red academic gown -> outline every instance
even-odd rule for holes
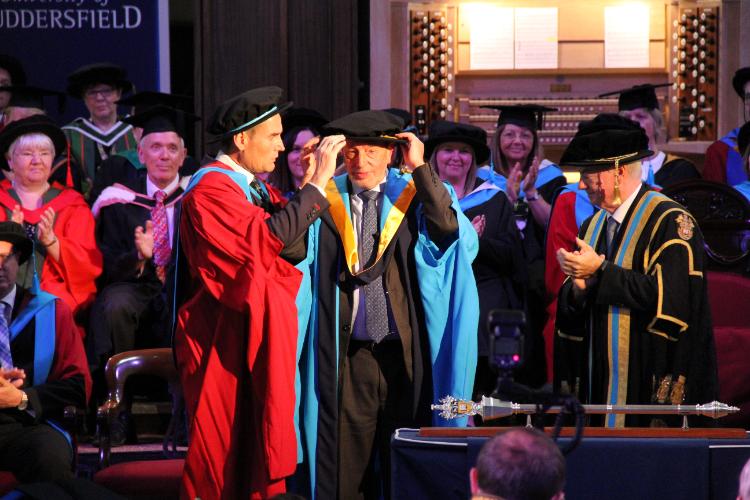
[[[576,217],[576,199],[577,195],[574,190],[560,193],[555,201],[547,229],[545,255],[545,286],[546,292],[545,303],[548,316],[543,332],[545,343],[545,353],[547,364],[548,381],[552,382],[553,374],[553,360],[554,332],[556,317],[558,292],[566,277],[560,267],[556,257],[557,249],[562,248],[571,251],[577,248],[575,240],[578,235],[578,227]]]
[[[89,207],[81,194],[54,182],[51,187],[61,192],[35,210],[22,209],[25,223],[36,224],[40,221],[41,215],[49,206],[55,210],[54,232],[60,243],[60,259],[44,258],[40,279],[41,289],[62,299],[73,312],[74,317],[93,300],[96,292],[95,280],[102,272],[102,256],[95,241],[95,222]],[[8,220],[14,206],[21,203],[9,193],[12,188],[10,181],[4,179],[0,184],[0,204],[4,210],[0,210],[0,221]],[[80,325],[78,329],[82,337],[86,335]],[[37,260],[42,256],[37,253]]]
[[[190,443],[181,488],[181,498],[219,499],[266,498],[285,491],[284,478],[294,473],[298,459],[294,421],[297,332],[296,294],[301,282],[301,273],[280,257],[283,245],[264,223],[268,214],[261,208],[249,202],[241,189],[226,175],[216,172],[207,174],[183,197],[180,230],[181,245],[190,273],[189,293],[178,314],[175,347],[190,422]],[[274,203],[282,202],[273,191],[269,194]],[[229,169],[218,161],[210,166]]]

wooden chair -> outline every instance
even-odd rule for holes
[[[664,188],[663,193],[686,207],[695,219],[703,234],[708,261],[707,268],[711,270],[750,274],[750,203],[743,195],[733,188],[725,184],[701,180],[690,180]]]
[[[134,461],[111,464],[111,446],[110,433],[111,423],[124,408],[124,392],[127,379],[132,375],[153,375],[163,378],[169,384],[173,399],[172,417],[163,445],[165,456],[170,457],[169,442],[172,441],[172,451],[176,449],[174,432],[176,419],[182,416],[182,400],[178,373],[174,361],[172,350],[168,348],[157,348],[123,352],[113,356],[109,359],[105,368],[105,377],[109,391],[107,400],[98,408],[97,415],[100,435],[99,454],[99,463],[101,470],[94,475],[95,482],[123,495],[141,498],[177,498],[184,461],[180,459],[148,460]]]

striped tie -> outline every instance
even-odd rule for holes
[[[0,368],[7,369],[13,369],[13,364],[10,346],[10,334],[9,327],[6,315],[9,305],[3,302],[0,305]]]

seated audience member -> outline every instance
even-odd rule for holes
[[[655,188],[663,188],[682,181],[700,178],[700,174],[693,163],[685,159],[658,150],[660,144],[666,142],[666,130],[656,94],[654,88],[670,84],[660,85],[644,84],[634,86],[630,88],[604,94],[599,97],[619,94],[618,103],[619,114],[638,123],[645,130],[649,143],[649,150],[653,152],[652,156],[641,160],[642,173],[641,177],[642,181]]]
[[[95,202],[92,208],[97,220],[97,241],[104,257],[104,270],[100,282],[100,292],[91,310],[90,338],[88,343],[90,364],[92,371],[102,368],[110,355],[136,348],[170,346],[170,330],[165,286],[167,269],[171,262],[172,241],[177,223],[176,206],[181,198],[190,176],[180,178],[179,171],[186,154],[183,138],[183,126],[192,124],[197,118],[172,108],[157,106],[125,120],[143,130],[138,149],[139,161],[145,165],[145,169],[139,170],[136,185],[131,188],[119,185],[106,188]]]
[[[119,66],[107,63],[97,63],[79,68],[68,76],[67,94],[83,100],[90,116],[77,118],[63,128],[70,144],[71,154],[80,168],[83,181],[83,193],[87,195],[92,186],[102,162],[115,153],[137,148],[131,125],[120,120],[118,116],[117,103],[122,94],[133,91],[133,85],[127,78],[126,71]]]
[[[0,86],[5,87],[15,85],[24,85],[26,81],[26,76],[21,62],[14,57],[4,54],[0,54]],[[12,94],[8,91],[0,91],[0,132],[5,125],[5,112]]]
[[[704,179],[728,184],[732,186],[748,180],[748,175],[743,165],[741,156],[742,152],[738,148],[737,140],[739,131],[739,126],[720,139],[711,144],[706,151],[702,175]],[[750,119],[750,66],[737,69],[732,81],[733,88],[744,104],[744,116],[743,121]]]
[[[742,156],[742,164],[745,171],[750,179],[750,120],[740,128],[737,138],[738,148]],[[750,181],[746,180],[733,186],[740,192],[750,201]]]
[[[276,166],[273,172],[269,174],[268,181],[272,186],[279,190],[285,198],[290,199],[303,183],[306,172],[302,162],[303,148],[312,138],[319,135],[321,127],[329,121],[319,113],[312,109],[292,107],[282,114],[282,119],[284,151],[280,153],[276,161]]]
[[[64,151],[66,147],[65,135],[47,116],[37,115],[13,122],[0,133],[0,154],[5,154],[8,168],[13,172],[13,182],[6,180],[0,181],[0,220],[11,220],[23,224],[35,242],[33,258],[19,268],[18,284],[29,289],[35,276],[35,268],[40,271],[41,289],[58,297],[68,305],[76,318],[93,300],[96,289],[95,280],[102,270],[102,258],[96,244],[94,219],[86,202],[77,191],[49,181],[53,159],[58,151]],[[81,327],[81,337],[85,333]]]
[[[13,93],[9,104],[5,111],[5,125],[32,116],[46,114],[45,97],[56,97],[58,111],[63,112],[65,103],[65,94],[57,91],[30,86],[15,86],[0,87],[0,91],[5,89]],[[80,192],[81,186],[80,169],[74,164],[70,167],[67,146],[64,150],[58,151],[53,163],[50,176],[50,181],[56,182],[67,187],[72,187]],[[12,173],[8,170],[2,170],[6,177],[12,181]]]
[[[470,476],[472,499],[477,500],[563,500],[565,496],[563,491],[565,483],[565,460],[556,444],[542,432],[533,428],[515,428],[494,437],[483,446],[477,458],[476,466],[471,469]]]
[[[93,203],[106,187],[119,183],[135,190],[142,176],[140,171],[144,170],[145,166],[139,159],[137,148],[116,152],[102,162],[89,195],[89,200]],[[129,107],[133,111],[132,115],[139,115],[152,108],[160,105],[181,110],[189,113],[191,109],[190,97],[151,91],[142,91],[116,101],[118,105]],[[193,174],[200,166],[198,162],[187,154],[179,172],[181,176],[188,176]],[[140,142],[142,135],[142,128],[134,124],[132,128],[136,143]],[[183,140],[188,136],[183,135]],[[186,129],[185,134],[190,130]]]
[[[745,464],[740,474],[739,481],[739,490],[737,495],[736,500],[750,500],[750,459]]]
[[[64,302],[49,294],[16,286],[16,275],[20,267],[31,257],[33,245],[22,225],[9,221],[2,221],[0,227],[0,470],[12,471],[20,482],[52,481],[72,476],[72,452],[68,439],[57,426],[48,425],[52,420],[61,419],[65,406],[85,407],[91,383],[82,342],[76,330],[69,307]]]
[[[478,288],[480,311],[478,334],[478,360],[474,388],[474,396],[491,395],[496,385],[497,376],[489,366],[489,332],[487,324],[489,312],[494,309],[508,309],[523,310],[526,279],[523,251],[513,215],[513,208],[504,192],[494,184],[477,178],[477,167],[488,160],[490,153],[487,143],[487,134],[483,129],[467,124],[438,120],[432,122],[429,129],[429,138],[425,144],[425,155],[442,180],[450,184],[456,193],[462,211],[471,222],[479,237],[479,251],[472,265]]]

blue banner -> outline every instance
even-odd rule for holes
[[[123,66],[137,90],[158,90],[169,92],[170,86],[168,0],[0,0],[0,53],[10,54],[22,61],[27,77],[27,84],[65,92],[67,84],[66,76],[80,66],[97,62],[110,62]],[[47,102],[47,112],[61,123],[66,123],[78,116],[89,116],[82,101],[69,96],[66,112],[61,117],[52,101]]]

